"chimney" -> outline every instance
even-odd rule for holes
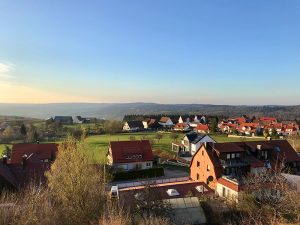
[[[261,150],[262,145],[261,147],[261,145],[257,145],[257,149],[260,150]]]
[[[3,159],[2,157],[3,163],[5,165],[7,165],[7,158],[9,158],[5,155],[3,155]]]
[[[27,155],[28,154],[24,154],[22,157],[22,161],[23,169],[24,169],[26,165]]]

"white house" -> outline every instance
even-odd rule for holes
[[[171,117],[161,117],[160,122],[159,120],[159,124],[163,126],[164,127],[170,127],[174,126],[174,124],[170,118]]]
[[[212,139],[209,135],[205,134],[199,134],[193,130],[185,135],[181,141],[181,143],[176,145],[178,145],[178,148],[180,144],[180,146],[182,149],[183,147],[183,151],[187,151],[190,152],[191,155],[194,155],[203,143],[216,143],[216,141]],[[173,142],[173,150],[175,145]]]
[[[131,131],[131,132],[135,131],[139,131],[144,129],[144,125],[142,121],[129,121],[125,122],[125,123],[123,127],[123,131],[127,131],[127,132]]]

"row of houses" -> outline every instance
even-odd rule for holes
[[[166,195],[172,198],[177,196],[184,197],[194,191],[195,194],[201,194],[214,192],[218,195],[222,197],[238,200],[247,186],[245,179],[248,175],[257,176],[267,170],[274,171],[278,170],[282,171],[286,171],[292,174],[300,175],[300,157],[286,140],[257,141],[247,142],[217,143],[207,135],[202,137],[196,133],[188,133],[183,140],[185,145],[189,147],[191,151],[195,151],[190,164],[190,177],[187,181],[164,185],[163,192],[175,192]],[[58,147],[56,144],[13,144],[12,151],[10,157],[4,156],[0,162],[0,188],[14,188],[18,189],[31,182],[45,183],[46,179],[44,175],[56,158]],[[149,140],[142,140],[140,141],[118,141],[110,142],[107,153],[108,160],[108,164],[113,167],[125,171],[150,169],[155,166],[155,159]]]
[[[79,116],[53,116],[55,117],[51,117],[47,119],[46,118],[46,122],[53,122],[63,124],[78,124],[89,123],[91,119],[90,118],[86,118]]]
[[[226,120],[222,120],[218,125],[218,128],[221,132],[226,133],[233,133],[235,132],[244,135],[251,135],[253,136],[259,134],[263,134],[264,131],[267,131],[270,135],[274,133],[274,132],[278,135],[286,136],[289,135],[294,135],[298,133],[299,129],[299,125],[296,125],[298,124],[291,122],[287,122],[289,121],[279,123],[276,118],[270,117],[262,117],[258,119],[251,120],[246,117],[242,116],[244,117],[232,118]]]
[[[243,191],[249,187],[247,183],[248,177],[252,177],[258,176],[267,170],[271,176],[272,171],[287,172],[300,176],[300,157],[287,141],[283,140],[260,141],[246,142],[220,143],[216,143],[209,140],[209,142],[203,142],[196,151],[190,163],[190,179],[185,181],[159,184],[155,186],[160,195],[156,197],[163,199],[175,199],[214,193],[223,198],[227,198],[231,200],[238,201],[243,195]],[[110,165],[119,167],[126,170],[139,169],[146,169],[152,166],[153,155],[151,155],[151,147],[148,141],[124,141],[120,142],[114,142],[110,144],[108,157]],[[120,195],[128,203],[132,201],[136,196],[136,192],[143,189],[142,183],[140,186],[132,188],[120,188]],[[270,186],[265,186],[266,190],[269,191]]]
[[[130,132],[145,130],[171,129],[175,130],[176,131],[189,131],[195,129],[199,130],[199,132],[209,133],[209,129],[207,125],[207,120],[206,116],[201,116],[197,115],[192,117],[188,116],[184,116],[172,117],[164,116],[159,119],[149,118],[145,118],[144,120],[140,121],[126,121],[123,127],[123,131]]]

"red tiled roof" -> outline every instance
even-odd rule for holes
[[[177,123],[174,128],[178,128],[183,129],[187,126],[187,123]]]
[[[262,117],[261,116],[260,121],[271,121],[275,122],[277,119],[274,117]]]
[[[151,146],[149,140],[142,140],[140,141],[116,141],[110,142],[110,146],[113,162],[114,163],[122,163],[137,162],[152,161],[154,160],[152,151]]]
[[[204,124],[198,124],[196,128],[195,129],[195,130],[208,131],[209,129],[208,125]]]
[[[226,179],[222,178],[218,178],[217,182],[229,188],[229,189],[234,190],[234,191],[239,192],[241,189],[240,185],[238,185]]]
[[[18,164],[22,163],[22,156],[26,154],[28,157],[32,154],[36,154],[38,155],[40,160],[45,159],[51,159],[55,158],[56,155],[58,150],[58,145],[56,144],[51,143],[49,144],[14,144],[12,148],[12,152],[10,162],[12,164]]]

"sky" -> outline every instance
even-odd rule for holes
[[[87,1],[79,0],[0,0],[0,103],[94,102],[139,102],[225,104],[241,105],[259,105],[268,104],[291,105],[300,104],[300,0],[190,0],[186,1],[170,0],[91,0]]]

